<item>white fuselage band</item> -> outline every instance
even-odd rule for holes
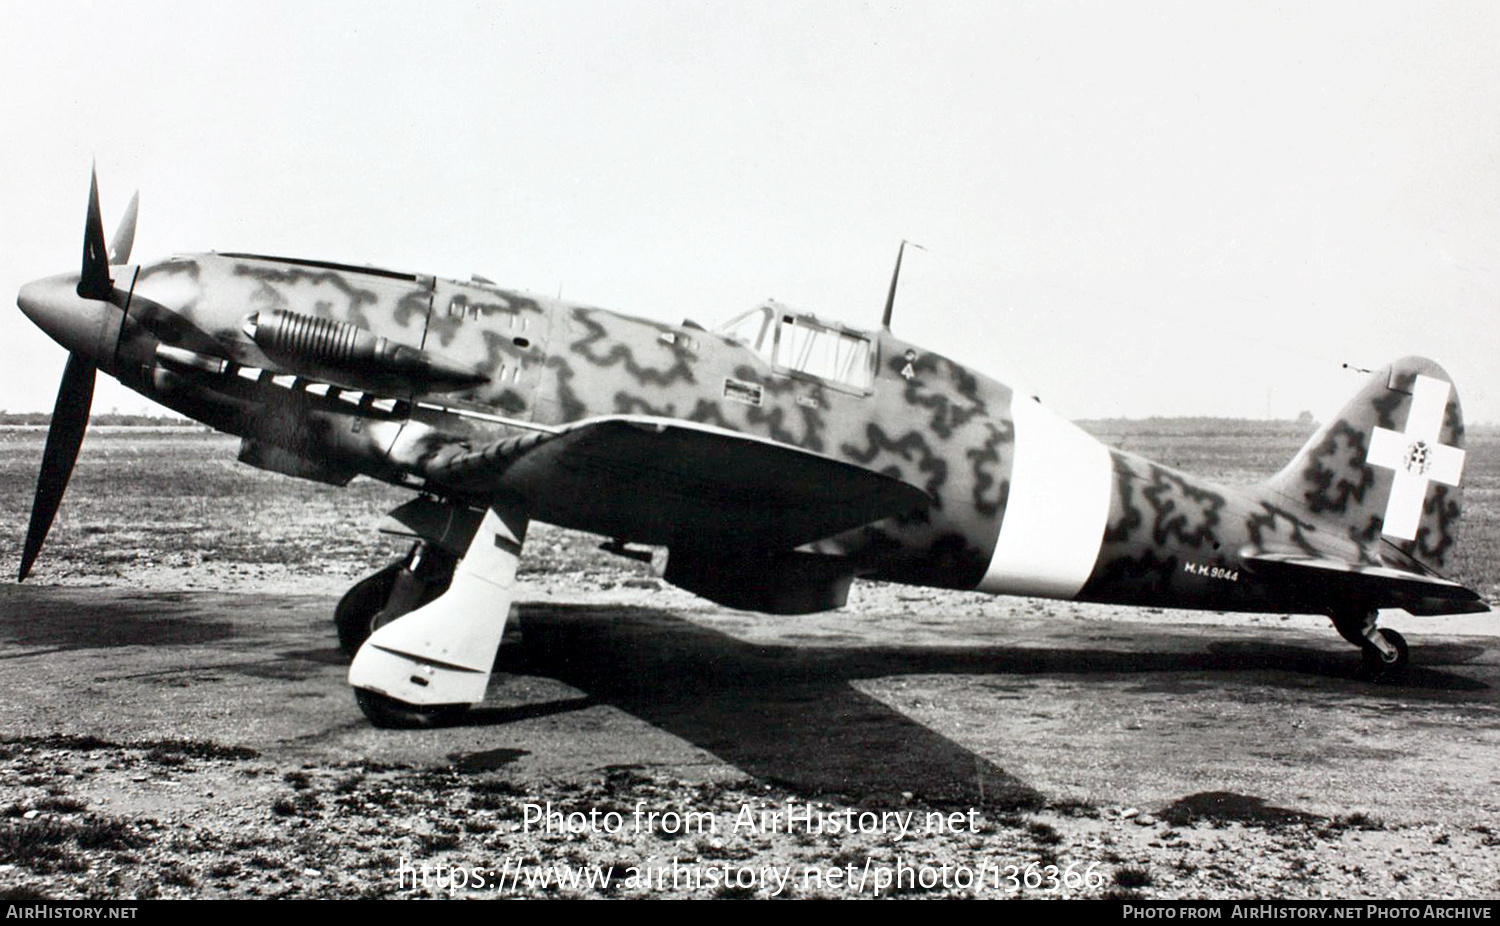
[[[1011,411],[1015,432],[1011,482],[994,553],[978,589],[985,592],[1068,599],[1076,595],[1091,574],[1097,559],[1110,509],[1112,490],[1112,463],[1107,448],[1073,424],[1047,410],[1032,397],[1013,394]]]

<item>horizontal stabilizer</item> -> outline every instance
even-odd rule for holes
[[[1320,592],[1317,597],[1335,596],[1373,608],[1400,608],[1416,615],[1478,613],[1491,610],[1475,591],[1450,580],[1376,565],[1351,563],[1340,559],[1307,556],[1302,554],[1243,551],[1240,556],[1250,571],[1265,578],[1294,585],[1305,585]]]
[[[535,519],[639,543],[715,549],[785,550],[887,518],[908,514],[930,503],[927,493],[892,476],[769,440],[703,424],[644,416],[616,416],[586,420],[556,433],[505,438],[481,449],[437,455],[422,468],[424,477],[469,493],[520,496]]]

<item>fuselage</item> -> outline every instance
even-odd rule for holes
[[[641,415],[683,419],[773,440],[899,478],[922,489],[931,501],[922,510],[819,541],[812,551],[846,559],[851,573],[871,578],[995,593],[1227,610],[1322,610],[1298,590],[1255,579],[1239,559],[1244,548],[1370,559],[1358,543],[1316,525],[1269,493],[1237,493],[1101,444],[1030,396],[885,331],[859,331],[769,302],[715,332],[690,323],[675,326],[474,282],[253,255],[202,254],[113,269],[118,331],[106,321],[85,333],[99,367],[168,408],[245,439],[241,460],[290,474],[340,483],[357,473],[481,507],[488,499],[426,478],[422,461],[455,445],[475,447],[530,430],[543,431],[598,416]],[[624,541],[656,542],[656,531],[644,524]],[[582,514],[562,526],[599,531]]]

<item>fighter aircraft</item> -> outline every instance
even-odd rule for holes
[[[23,313],[70,352],[49,433],[19,574],[27,577],[54,518],[86,428],[96,369],[166,407],[242,439],[239,460],[263,469],[342,486],[358,474],[411,489],[415,497],[392,512],[381,529],[412,538],[409,554],[354,585],[334,614],[359,706],[375,725],[444,724],[483,699],[504,628],[531,519],[602,535],[609,550],[633,557],[666,547],[665,581],[731,608],[782,615],[842,607],[854,578],[1016,595],[1157,607],[1327,615],[1376,677],[1407,666],[1408,644],[1376,621],[1381,608],[1428,616],[1489,610],[1477,593],[1445,577],[1460,513],[1464,424],[1450,377],[1433,361],[1407,356],[1378,371],[1275,477],[1238,492],[1100,443],[1026,393],[893,335],[894,275],[881,329],[863,331],[770,301],[715,327],[664,324],[467,280],[244,253],[196,253],[131,264],[136,200],[106,247],[95,179],[89,194],[81,270],[27,283],[17,297]]]

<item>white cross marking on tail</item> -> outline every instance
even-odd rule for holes
[[[1435,378],[1417,375],[1404,433],[1377,427],[1372,432],[1367,458],[1369,464],[1394,470],[1394,478],[1384,518],[1383,533],[1404,540],[1415,539],[1430,481],[1457,487],[1461,476],[1465,453],[1458,448],[1442,444],[1438,441],[1452,384]]]

